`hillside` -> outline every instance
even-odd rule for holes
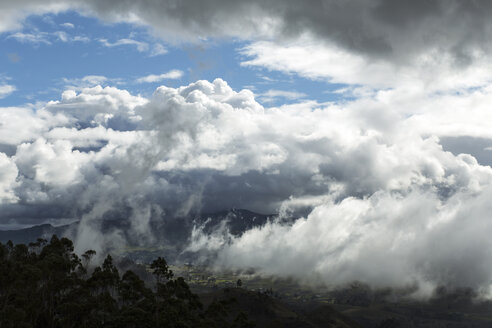
[[[281,301],[264,293],[251,291],[240,288],[224,288],[200,295],[200,298],[205,305],[211,304],[213,300],[227,302],[231,315],[236,315],[240,312],[244,312],[250,320],[254,322],[258,328],[268,327],[302,328],[319,328],[323,327],[332,328],[356,328],[361,327],[355,322],[327,305],[313,304],[313,306],[308,308],[304,307],[296,307]]]

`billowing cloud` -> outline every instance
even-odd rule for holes
[[[0,145],[5,145],[15,147],[21,143],[27,141],[31,141],[43,133],[54,127],[68,124],[69,121],[67,117],[63,115],[52,114],[44,109],[40,109],[36,110],[32,108],[8,107],[0,110],[0,139]]]
[[[134,111],[135,107],[143,104],[148,101],[143,98],[131,95],[129,92],[112,87],[105,87],[98,86],[91,88],[86,88],[79,94],[72,90],[65,91],[62,95],[62,100],[49,102],[44,109],[54,114],[61,113],[72,118],[75,122],[80,121],[84,123],[88,123],[111,124],[112,122],[131,123],[135,123],[141,119]],[[100,77],[91,76],[84,78],[88,81],[96,79],[100,81]],[[126,117],[122,120],[119,120],[120,115]]]
[[[96,87],[64,92],[60,100],[50,102],[34,111],[26,108],[2,108],[2,122],[17,122],[20,114],[27,126],[1,125],[0,133],[4,151],[0,157],[3,175],[0,179],[2,222],[8,224],[14,216],[19,223],[81,220],[81,225],[73,233],[78,249],[114,246],[129,240],[133,243],[165,242],[152,235],[152,226],[169,220],[236,207],[264,213],[280,213],[282,217],[301,217],[293,222],[279,220],[234,237],[224,230],[208,235],[196,227],[188,249],[215,253],[216,265],[242,269],[254,267],[260,273],[302,278],[307,274],[298,268],[310,268],[311,277],[332,285],[358,279],[376,286],[403,287],[413,285],[423,288],[441,284],[464,285],[486,290],[492,283],[489,233],[490,193],[492,186],[492,168],[481,164],[469,154],[454,154],[443,149],[439,138],[469,136],[492,140],[486,119],[492,93],[488,87],[456,94],[427,95],[398,90],[383,90],[356,100],[324,104],[309,101],[267,109],[257,103],[251,90],[234,91],[222,79],[211,82],[200,81],[178,88],[159,86],[149,100],[112,87]],[[105,220],[117,220],[120,228],[104,231]],[[465,260],[467,270],[460,269]]]
[[[16,184],[16,180],[18,172],[17,168],[15,164],[12,159],[7,157],[4,153],[0,153],[0,204],[7,202],[14,202],[18,199],[15,195],[14,188]]]
[[[252,229],[240,237],[223,237],[217,263],[228,268],[255,268],[265,274],[303,279],[307,282],[320,280],[329,285],[343,284],[358,280],[379,287],[389,287],[406,288],[419,285],[418,293],[430,293],[437,284],[458,287],[472,287],[487,293],[491,283],[490,254],[492,244],[487,237],[491,232],[488,228],[490,206],[487,201],[490,197],[490,187],[485,187],[480,193],[473,195],[468,191],[460,191],[444,201],[433,192],[413,191],[404,196],[385,192],[378,192],[367,198],[346,198],[340,202],[329,201],[316,207],[305,219],[300,219],[292,225],[271,223],[261,228]],[[215,240],[204,244],[217,250],[219,243]]]

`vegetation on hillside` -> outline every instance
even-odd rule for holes
[[[133,272],[129,270],[121,274],[116,267],[111,256],[107,256],[101,266],[91,266],[91,260],[96,253],[90,249],[80,257],[76,254],[71,240],[54,236],[49,241],[41,239],[28,245],[9,242],[5,244],[0,243],[0,328],[36,327],[51,328],[129,327],[252,327],[251,323],[243,313],[235,316],[228,312],[228,300],[214,301],[205,309],[197,296],[192,292],[182,277],[175,278],[163,257],[153,261],[150,267],[156,283],[150,287]]]

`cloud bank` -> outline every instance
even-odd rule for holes
[[[234,207],[301,218],[291,224],[278,220],[234,238],[224,230],[209,236],[195,230],[189,249],[207,250],[216,256],[216,265],[242,269],[253,267],[262,273],[303,278],[308,267],[310,276],[329,284],[359,280],[378,286],[433,286],[441,284],[462,285],[488,289],[492,280],[489,222],[492,168],[481,164],[471,155],[444,151],[439,138],[466,136],[492,138],[488,124],[491,89],[470,90],[466,93],[441,95],[403,94],[398,90],[377,91],[375,95],[347,102],[322,104],[310,101],[266,109],[255,101],[254,94],[248,90],[234,91],[221,78],[212,82],[200,81],[178,88],[158,87],[150,100],[113,87],[96,87],[65,91],[60,100],[50,102],[41,108],[1,108],[2,122],[11,122],[0,127],[1,155],[0,192],[2,223],[30,224],[81,219],[80,228],[73,232],[80,250],[122,244],[129,234],[132,243],[146,244],[160,241],[152,234],[151,225],[171,218],[191,216]],[[126,235],[119,229],[104,233],[102,227],[107,220],[118,220],[130,233]]]

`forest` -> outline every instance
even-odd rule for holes
[[[228,308],[233,299],[227,300],[215,300],[205,307],[191,290],[183,278],[174,276],[165,259],[159,257],[152,262],[149,268],[154,278],[153,283],[146,283],[136,274],[130,270],[122,273],[117,268],[111,255],[107,255],[101,265],[94,265],[96,252],[90,249],[79,257],[74,251],[74,246],[71,240],[53,235],[50,240],[43,239],[27,244],[0,243],[0,328],[36,327],[51,328],[128,327],[254,327],[252,323],[243,312],[231,314]]]

